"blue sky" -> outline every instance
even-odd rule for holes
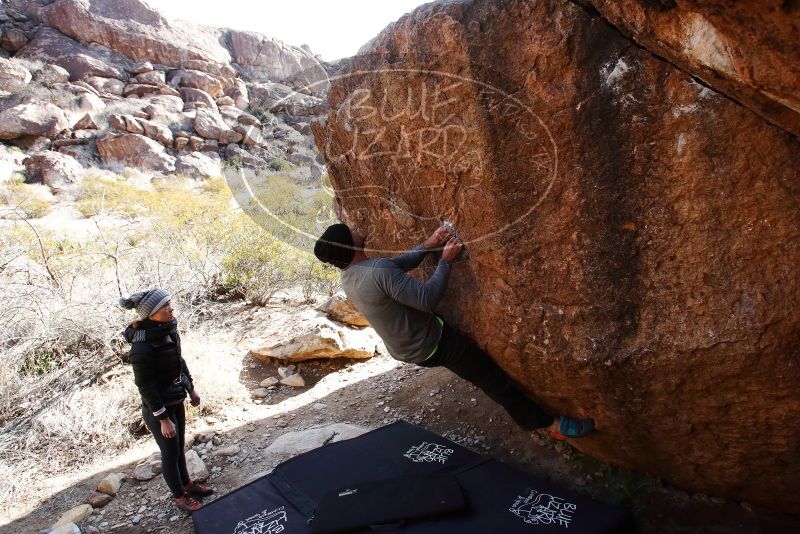
[[[420,0],[292,0],[288,1],[268,0],[257,1],[249,0],[163,0],[144,0],[170,18],[178,18],[197,23],[259,32],[277,38],[294,45],[308,44],[313,51],[328,61],[355,54],[358,48],[378,33],[391,22],[425,2]]]

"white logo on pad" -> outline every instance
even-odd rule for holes
[[[569,503],[558,497],[544,493],[540,493],[532,489],[527,496],[518,496],[510,510],[511,512],[522,518],[524,522],[533,525],[556,525],[568,528],[570,522],[577,507],[575,504]]]
[[[433,443],[423,442],[422,443],[409,449],[403,456],[415,462],[434,462],[445,463],[454,451],[446,446]]]
[[[284,524],[287,520],[287,515],[283,506],[274,510],[270,511],[265,510],[244,520],[239,522],[232,534],[279,534],[285,530]]]

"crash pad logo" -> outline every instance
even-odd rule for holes
[[[244,520],[239,522],[232,534],[278,534],[284,531],[287,520],[287,516],[284,506],[271,511],[265,510]]]
[[[575,504],[569,503],[558,497],[531,489],[529,494],[517,497],[510,509],[511,512],[523,519],[525,523],[533,525],[556,525],[568,528],[577,507]]]
[[[434,462],[445,463],[454,451],[446,446],[433,443],[424,442],[411,448],[402,456],[418,463],[423,462]]]

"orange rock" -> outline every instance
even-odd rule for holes
[[[612,26],[573,3],[559,0],[477,0],[426,4],[387,28],[341,71],[330,89],[326,124],[313,123],[313,131],[348,216],[369,238],[366,246],[388,256],[421,242],[444,218],[454,222],[472,257],[454,267],[441,313],[475,339],[529,393],[553,413],[595,417],[599,432],[573,444],[596,458],[655,474],[682,488],[731,497],[782,510],[800,510],[800,455],[796,454],[800,424],[800,306],[800,143],[797,138],[632,42]]]

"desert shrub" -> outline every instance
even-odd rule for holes
[[[287,172],[294,169],[296,167],[283,159],[277,159],[269,163],[269,168],[274,171],[279,172]]]
[[[136,188],[120,178],[98,177],[87,177],[81,183],[76,205],[80,213],[87,218],[109,213],[133,218],[144,215],[146,211],[145,204],[149,192]]]
[[[27,219],[36,219],[47,215],[52,209],[52,196],[46,186],[24,183],[24,176],[18,173],[4,184],[0,185],[0,204],[8,208],[3,215],[7,218],[21,216]]]

